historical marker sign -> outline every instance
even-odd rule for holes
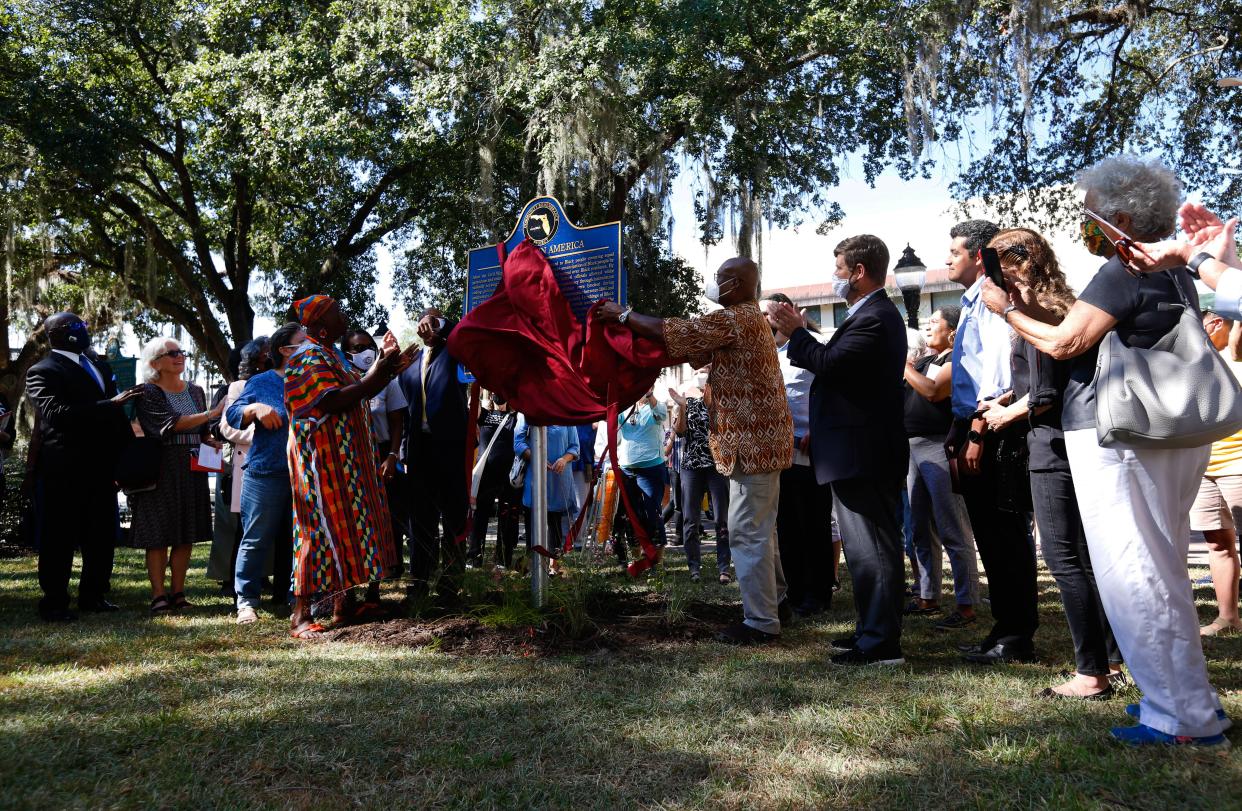
[[[581,321],[594,302],[602,298],[626,302],[626,279],[622,266],[620,247],[621,227],[619,221],[581,228],[569,221],[559,201],[552,197],[541,197],[528,202],[523,209],[513,230],[505,242],[506,255],[514,250],[523,239],[528,238],[544,252],[574,315]],[[499,284],[502,274],[496,245],[470,250],[464,308],[468,312],[491,296]],[[473,379],[463,367],[458,374],[465,383]]]

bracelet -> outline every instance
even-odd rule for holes
[[[1200,278],[1199,268],[1204,262],[1216,258],[1208,252],[1200,252],[1187,263],[1187,268],[1193,277]]]
[[[1013,312],[1017,309],[1015,304],[1010,303],[1002,312],[1002,317],[1007,323],[1009,314]]]

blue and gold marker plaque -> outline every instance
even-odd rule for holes
[[[575,317],[582,321],[593,303],[602,298],[625,303],[627,292],[620,251],[621,223],[616,222],[584,227],[577,226],[568,219],[559,201],[553,197],[541,197],[530,201],[524,207],[512,232],[505,242],[506,255],[512,252],[524,238],[528,238],[544,252]],[[496,246],[491,245],[469,251],[465,304],[465,311],[469,312],[492,295],[499,284],[502,273]],[[473,377],[463,367],[459,367],[459,376],[463,382],[473,382]]]

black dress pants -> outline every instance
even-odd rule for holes
[[[830,607],[833,593],[833,546],[831,532],[832,494],[829,485],[819,485],[812,466],[796,464],[781,472],[777,524],[779,553],[787,585],[787,598],[794,609],[807,612],[816,612]]]
[[[999,643],[1028,651],[1033,649],[1033,638],[1038,625],[1035,548],[1027,530],[1027,518],[1020,513],[1003,510],[998,507],[1001,497],[998,487],[997,436],[990,432],[984,435],[980,475],[960,475],[960,489],[966,505],[979,554],[986,574],[994,624],[983,643],[985,650]]]
[[[70,604],[69,588],[75,548],[81,548],[82,560],[77,604],[88,606],[103,598],[109,589],[118,530],[117,493],[111,484],[95,483],[72,489],[67,486],[65,475],[39,474],[36,480],[36,509],[39,543],[38,575],[43,596],[39,603],[40,612],[67,610]]]
[[[896,479],[854,478],[831,483],[833,506],[842,535],[844,552],[852,583],[857,616],[855,639],[858,650],[879,657],[899,657],[904,597],[903,533],[898,518],[902,480]]]
[[[1049,571],[1057,583],[1074,647],[1076,670],[1083,675],[1104,676],[1108,674],[1110,663],[1120,663],[1122,659],[1101,602],[1092,567],[1070,470],[1032,471],[1030,475],[1033,506],[1040,533],[1042,551]]]
[[[517,544],[519,533],[519,517],[522,513],[521,499],[523,490],[510,487],[507,469],[500,470],[496,476],[489,467],[484,473],[477,496],[468,557],[474,565],[481,565],[487,532],[491,518],[495,516],[497,520],[497,540],[494,561],[511,568],[513,551]]]
[[[409,436],[407,456],[409,494],[411,576],[414,590],[425,592],[437,565],[442,566],[442,578],[449,591],[454,588],[464,567],[464,533],[467,508],[466,474],[464,441],[436,439],[429,433],[416,430]]]

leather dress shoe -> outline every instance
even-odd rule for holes
[[[85,613],[109,613],[119,611],[119,606],[116,605],[103,598],[98,598],[97,600],[86,603],[79,603],[79,611]]]
[[[991,648],[975,653],[967,653],[962,656],[966,661],[977,664],[1032,663],[1037,660],[1032,649],[1024,647],[1020,648],[1012,644],[1004,643],[998,643]]]
[[[40,609],[39,614],[40,618],[45,622],[56,623],[62,623],[73,622],[78,619],[77,615],[67,609],[50,609],[46,610]]]
[[[716,636],[717,641],[727,644],[743,646],[761,645],[779,640],[780,635],[764,632],[749,626],[742,622],[737,622],[721,630]]]
[[[836,650],[844,652],[855,649],[857,645],[857,638],[853,636],[830,640],[830,647]]]

